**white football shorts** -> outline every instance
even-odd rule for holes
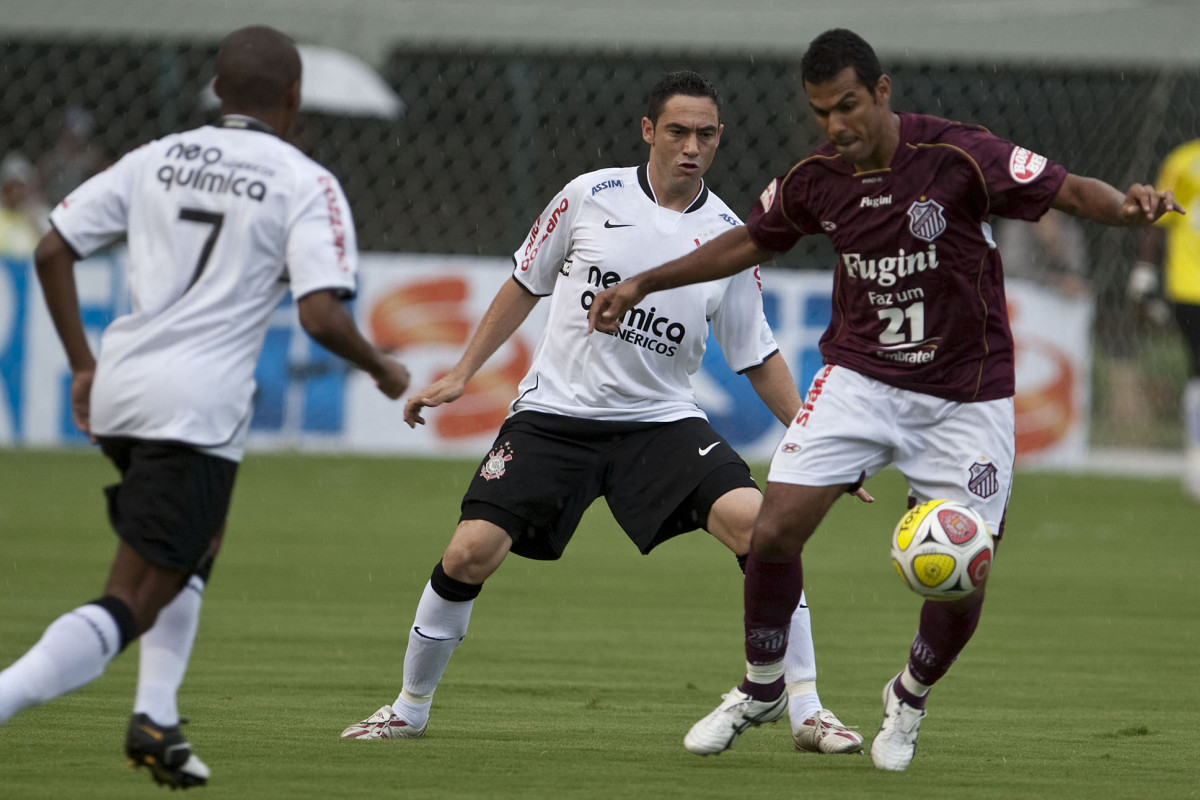
[[[797,416],[779,444],[771,462],[767,481],[797,485],[820,486],[856,483],[863,474],[869,478],[893,462],[909,482],[910,492],[919,502],[935,499],[948,499],[967,504],[982,514],[994,535],[999,535],[1011,487],[1015,452],[1015,421],[1013,399],[963,403],[894,387],[841,366],[826,366],[816,375]]]

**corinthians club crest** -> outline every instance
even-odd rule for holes
[[[498,479],[506,473],[506,464],[513,459],[512,446],[506,441],[502,446],[489,453],[482,466],[480,475],[486,480]]]
[[[909,229],[914,236],[928,242],[932,242],[945,231],[947,224],[943,213],[944,207],[932,199],[921,198],[922,200],[914,202],[907,211],[910,220]]]

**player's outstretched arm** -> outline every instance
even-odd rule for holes
[[[743,225],[730,230],[682,257],[627,279],[616,286],[598,293],[588,313],[589,332],[596,330],[612,333],[619,329],[619,319],[649,293],[724,278],[773,258],[774,252],[763,250],[754,244]]]
[[[798,388],[785,360],[780,353],[776,352],[759,365],[746,370],[745,374],[756,393],[764,403],[785,426],[789,426],[798,413],[801,405],[801,400]]]
[[[38,276],[52,321],[65,350],[71,374],[71,402],[73,423],[84,433],[90,436],[90,394],[96,363],[85,334],[80,312],[74,273],[75,254],[56,231],[50,230],[38,244],[34,256]]]
[[[406,402],[404,418],[411,428],[426,422],[420,411],[427,407],[433,407],[456,400],[462,395],[467,383],[503,343],[507,341],[527,317],[539,299],[512,278],[500,288],[486,312],[461,358],[450,371],[426,388],[413,396]]]
[[[1160,192],[1149,185],[1134,183],[1124,195],[1114,187],[1098,179],[1069,174],[1052,202],[1053,207],[1079,217],[1112,226],[1138,226],[1151,224],[1168,212],[1186,213],[1182,206],[1177,203],[1171,191]]]
[[[409,374],[404,365],[384,353],[362,335],[345,305],[332,290],[319,290],[303,296],[297,301],[300,323],[307,333],[322,346],[370,374],[381,392],[391,399],[397,399],[408,388]]]

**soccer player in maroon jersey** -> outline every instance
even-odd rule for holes
[[[834,28],[813,40],[801,63],[806,98],[828,141],[768,185],[744,227],[735,228],[677,260],[639,274],[596,296],[588,318],[595,330],[615,331],[623,314],[649,293],[737,273],[792,247],[803,235],[826,234],[837,250],[832,319],[820,342],[824,363],[772,461],[765,498],[755,525],[745,584],[746,678],[685,737],[685,748],[700,755],[724,751],[741,730],[779,717],[773,704],[781,691],[787,623],[802,588],[801,549],[837,498],[892,462],[908,479],[911,503],[942,498],[968,503],[982,514],[997,539],[1001,536],[1015,457],[1013,341],[1007,314],[1000,257],[990,232],[990,215],[1035,220],[1052,208],[1114,227],[1148,225],[1167,212],[1183,212],[1171,193],[1134,183],[1125,194],[1097,179],[1074,175],[1058,164],[977,127],[890,109],[891,84],[870,45],[851,31]],[[906,668],[883,686],[884,717],[871,749],[876,768],[903,771],[912,760],[927,693],[961,653],[978,624],[985,593],[983,586],[962,600],[925,602]]]

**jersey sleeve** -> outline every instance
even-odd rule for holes
[[[764,190],[750,212],[747,227],[751,240],[760,248],[774,252],[784,252],[792,248],[803,235],[808,235],[818,232],[815,223],[804,209],[800,201],[802,193],[801,180],[794,169],[786,175],[775,178]]]
[[[1045,214],[1066,178],[1068,170],[1045,157],[997,136],[981,128],[962,126],[947,134],[948,142],[964,150],[979,167],[987,188],[988,212],[1005,217],[1034,221]]]
[[[357,248],[355,230],[349,205],[339,182],[326,171],[313,171],[305,174],[300,180],[294,212],[287,234],[286,254],[291,293],[297,299],[318,290],[333,289],[346,298],[355,294],[357,267]]]
[[[145,146],[127,154],[106,170],[92,177],[75,189],[55,207],[50,216],[51,225],[78,256],[85,257],[123,237],[127,230],[130,205],[140,166],[148,151]]]
[[[560,270],[570,251],[572,238],[571,229],[584,197],[579,179],[568,184],[550,202],[536,219],[521,246],[513,255],[514,263],[514,279],[535,296],[546,296],[552,293]]]
[[[730,368],[738,374],[758,365],[779,349],[765,316],[763,308],[759,266],[739,272],[731,278],[723,297],[712,317],[711,328]]]

